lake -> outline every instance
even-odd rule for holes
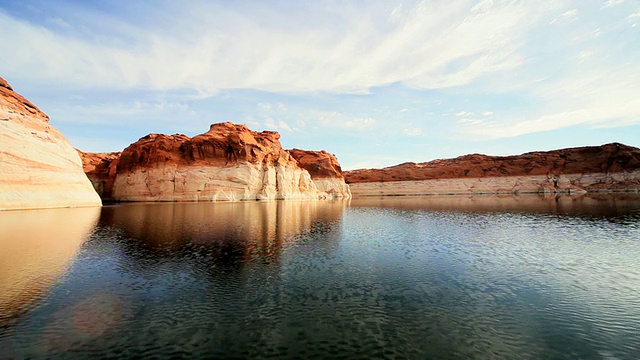
[[[356,199],[346,202],[296,202],[190,203],[118,204],[95,208],[0,212],[0,358],[283,358],[594,359],[640,359],[640,195],[600,196],[592,197],[489,196],[407,197]]]

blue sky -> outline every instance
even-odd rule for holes
[[[182,133],[192,136],[206,131],[211,123],[227,121],[246,124],[254,130],[279,130],[283,146],[328,151],[337,155],[344,169],[388,166],[407,161],[420,162],[472,153],[504,155],[541,150],[619,142],[640,147],[640,0],[416,1],[127,1],[0,1],[0,76],[49,115],[52,123],[80,150],[97,152],[118,151],[148,133]]]

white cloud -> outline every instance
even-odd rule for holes
[[[278,128],[284,130],[291,132],[294,130],[285,122],[286,121],[280,120],[278,122]]]
[[[550,24],[566,22],[572,22],[576,20],[577,18],[578,11],[577,9],[573,9],[563,13],[559,16],[553,19],[550,23]]]
[[[608,69],[600,67],[591,68],[589,72],[577,70],[573,77],[550,83],[545,83],[536,89],[538,96],[551,111],[535,116],[520,116],[513,118],[506,115],[501,118],[479,121],[472,119],[465,119],[458,121],[462,131],[479,139],[495,139],[511,137],[537,132],[550,131],[580,125],[596,128],[640,125],[640,100],[637,96],[640,92],[640,65],[634,65],[635,72],[628,69]]]
[[[327,111],[314,109],[310,109],[298,115],[308,124],[313,124],[317,127],[319,125],[323,128],[328,129],[362,131],[371,131],[375,129],[377,122],[375,118],[368,116],[357,115],[333,111]]]
[[[602,9],[611,7],[617,5],[621,4],[625,1],[623,0],[608,0],[603,4]]]
[[[577,57],[578,62],[582,63],[583,62],[587,61],[592,55],[592,52],[588,51],[583,51],[579,53]]]
[[[55,17],[47,19],[47,23],[48,23],[55,26],[66,29],[72,29],[73,27],[72,25],[67,22],[63,19],[58,17]]]
[[[417,128],[405,128],[403,132],[404,132],[405,135],[412,136],[419,136],[423,135],[423,131],[421,129]]]
[[[201,2],[190,2],[188,6],[167,5],[161,10],[150,9],[147,20],[151,24],[172,21],[171,29],[145,24],[134,24],[98,13],[83,13],[86,25],[111,30],[96,37],[90,30],[79,33],[58,32],[0,13],[0,33],[13,35],[0,37],[0,47],[7,49],[20,49],[0,58],[0,68],[22,78],[91,87],[123,88],[142,87],[155,89],[196,88],[203,94],[211,94],[220,89],[247,88],[288,92],[326,90],[340,92],[366,93],[371,87],[398,82],[421,88],[440,88],[466,84],[483,75],[515,67],[519,64],[518,50],[524,35],[539,17],[557,7],[553,0],[526,2],[485,1],[474,7],[466,1],[436,3],[429,1],[406,3],[401,7],[390,9],[386,5],[372,4],[354,8],[347,5],[329,10],[321,5],[309,3],[304,12],[289,14],[290,18],[264,7],[249,12]],[[392,21],[381,24],[378,19],[382,13],[390,14]]]
[[[640,11],[632,14],[627,18],[632,27],[635,27],[639,25],[640,23]]]

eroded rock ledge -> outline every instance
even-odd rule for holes
[[[77,153],[66,138],[55,128],[49,124],[49,117],[29,101],[15,91],[4,79],[0,78],[0,210],[47,208],[89,206],[101,206],[101,201],[83,171],[81,160]]]
[[[226,201],[288,199],[332,199],[347,198],[351,196],[335,157],[325,152],[302,152],[298,150],[290,152],[283,149],[279,141],[280,134],[270,131],[255,132],[245,126],[228,122],[211,125],[209,131],[191,138],[185,135],[150,134],[140,139],[119,153],[98,154],[82,153],[85,171],[104,200],[127,201]],[[320,160],[316,166],[306,162],[309,157]]]
[[[490,156],[478,154],[467,155],[452,159],[435,160],[423,163],[405,163],[381,169],[370,169],[350,171],[345,172],[345,178],[354,196],[455,194],[558,193],[614,192],[640,192],[640,149],[617,143],[613,143],[600,146],[569,148],[545,152],[534,152],[511,156]]]

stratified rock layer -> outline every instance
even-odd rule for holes
[[[324,172],[316,178],[301,166],[293,156],[281,147],[278,133],[270,131],[255,132],[242,125],[227,123],[212,124],[208,132],[191,138],[180,134],[173,135],[151,134],[130,145],[120,154],[97,154],[83,153],[85,170],[104,199],[119,201],[226,201],[288,199],[330,199],[350,196],[338,164],[335,178]]]
[[[48,123],[49,118],[33,104],[14,91],[4,79],[0,78],[0,210],[88,206],[101,206],[101,200],[84,173],[79,155],[65,137],[56,129]]]
[[[354,196],[445,194],[531,193],[573,193],[596,192],[640,192],[640,149],[616,143],[599,146],[572,148],[543,152],[533,152],[520,155],[500,157],[475,154],[462,156],[454,159],[436,160],[424,163],[406,163],[382,169],[370,169],[345,172],[345,177]]]

